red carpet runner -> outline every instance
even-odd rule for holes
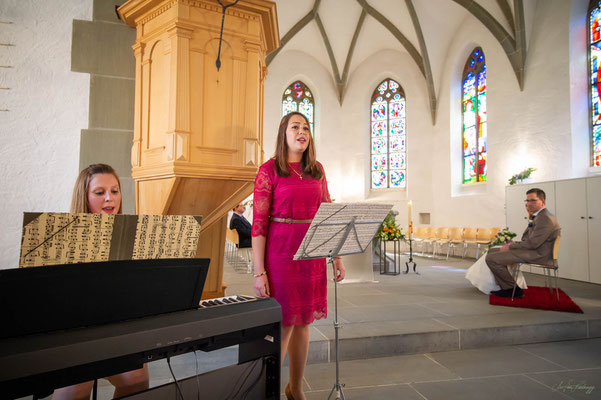
[[[496,305],[519,307],[577,313],[583,313],[580,307],[572,301],[570,297],[559,288],[559,304],[557,300],[557,295],[554,289],[552,296],[548,288],[544,287],[530,286],[524,292],[524,297],[511,299],[500,297],[493,295],[489,295],[489,304]]]

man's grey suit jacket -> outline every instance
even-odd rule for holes
[[[524,232],[522,236],[521,241],[510,244],[510,250],[521,257],[526,262],[546,264],[551,264],[553,260],[553,247],[555,239],[560,233],[560,226],[556,217],[549,212],[545,207],[538,214]]]

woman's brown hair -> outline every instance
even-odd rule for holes
[[[76,181],[73,192],[70,211],[72,213],[90,213],[90,209],[88,199],[88,195],[89,185],[94,175],[101,174],[112,174],[117,180],[119,187],[119,191],[121,191],[120,181],[115,171],[111,166],[104,164],[92,164],[80,172]],[[119,205],[119,209],[118,213],[122,214],[122,201]]]
[[[304,114],[297,112],[291,112],[283,117],[279,126],[276,144],[275,159],[275,164],[276,174],[281,177],[285,177],[290,176],[290,172],[288,169],[288,147],[286,139],[286,132],[290,118],[295,115],[299,115],[304,119],[308,126],[310,126],[309,122]],[[316,155],[314,142],[310,133],[308,146],[303,153],[300,165],[301,172],[316,179],[321,179],[323,176],[323,172],[316,160]]]

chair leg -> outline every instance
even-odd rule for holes
[[[518,265],[514,268],[513,269],[512,273],[514,280],[514,284],[512,294],[512,302],[514,299],[515,293],[517,285],[517,278],[519,274],[519,271],[521,264],[516,264]]]
[[[478,242],[477,247],[476,256],[476,260],[479,259],[479,255],[480,245]]]

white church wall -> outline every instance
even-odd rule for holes
[[[0,25],[3,41],[15,45],[10,47],[2,46],[0,55],[4,64],[13,67],[2,72],[0,86],[11,88],[3,93],[0,108],[10,110],[0,113],[1,123],[2,147],[0,151],[0,169],[3,175],[1,215],[3,222],[3,228],[0,234],[0,268],[13,268],[18,266],[22,219],[23,211],[68,211],[73,186],[79,167],[79,142],[81,129],[87,127],[88,118],[89,74],[71,73],[71,47],[73,19],[92,19],[92,1],[65,0],[60,3],[34,0],[3,0],[2,20],[10,23]]]
[[[520,91],[516,77],[502,48],[489,31],[472,17],[466,18],[449,49],[438,108],[439,118],[435,131],[436,150],[432,158],[434,162],[432,195],[434,199],[433,225],[466,226],[505,226],[504,204],[507,181],[510,176],[530,166],[538,169],[533,176],[535,182],[572,177],[569,65],[568,61],[569,45],[569,4],[560,0],[537,5],[527,57],[524,90]],[[488,182],[474,185],[461,185],[461,118],[460,114],[461,88],[461,73],[468,55],[475,45],[482,46],[487,64],[488,162]],[[453,173],[443,173],[450,164]]]
[[[281,117],[281,96],[286,87],[298,78],[306,83],[313,91],[316,102],[316,142],[318,158],[326,170],[331,197],[339,201],[370,201],[392,203],[399,212],[398,221],[404,225],[408,221],[405,210],[408,199],[412,199],[416,205],[415,211],[430,210],[431,170],[427,155],[431,142],[432,127],[425,81],[418,68],[409,56],[396,50],[382,50],[358,65],[349,78],[343,104],[339,104],[334,84],[328,71],[311,56],[303,52],[283,50],[270,65],[265,88],[265,117],[264,146],[266,159],[273,154],[278,124]],[[370,190],[370,108],[371,96],[377,85],[386,78],[392,78],[399,82],[405,91],[407,102],[408,189]]]
[[[587,24],[588,0],[573,0],[570,9],[569,42],[569,52],[570,100],[572,162],[572,177],[581,177],[590,174],[589,168],[591,161],[591,140],[589,128],[588,71],[588,28]]]

